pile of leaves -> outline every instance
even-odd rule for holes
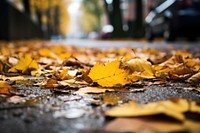
[[[73,46],[60,44],[51,42],[35,41],[21,41],[17,42],[11,42],[9,43],[1,42],[0,47],[0,95],[17,95],[14,88],[10,83],[21,81],[35,80],[31,84],[31,86],[40,86],[41,89],[49,89],[55,92],[71,94],[72,89],[74,94],[99,93],[103,93],[109,91],[114,92],[119,91],[131,92],[128,87],[137,84],[142,84],[146,85],[155,84],[164,84],[170,81],[188,82],[193,86],[192,90],[200,91],[200,58],[199,51],[192,53],[185,50],[179,50],[171,49],[161,50],[145,48],[141,49],[123,48],[98,49],[90,48],[78,48]],[[170,100],[166,102],[152,103],[145,105],[137,105],[133,100],[122,106],[114,108],[105,112],[105,115],[115,117],[133,117],[148,116],[160,114],[165,114],[179,121],[178,125],[174,127],[172,131],[181,131],[189,127],[185,120],[185,116],[184,113],[191,112],[200,113],[200,107],[194,102],[189,103],[185,100]],[[148,130],[153,127],[144,122],[143,118],[134,119],[118,118],[122,121],[130,123],[138,123],[145,124],[150,127]],[[138,130],[130,126],[125,129],[121,129],[125,132],[139,131]],[[112,124],[105,127],[105,131],[118,131],[113,129]],[[114,123],[114,127],[121,127],[119,125]],[[144,89],[139,89],[138,91],[144,91]],[[164,130],[156,129],[159,132]],[[140,124],[137,128],[142,128]],[[131,128],[128,131],[127,128]]]
[[[55,44],[48,42],[33,41],[31,42],[24,42],[6,43],[0,45],[0,72],[2,79],[9,79],[10,76],[29,75],[36,77],[44,77],[43,82],[36,84],[51,88],[61,86],[68,86],[73,88],[73,82],[79,84],[78,89],[80,86],[87,87],[96,84],[102,87],[121,87],[132,84],[136,82],[144,80],[161,81],[167,81],[174,80],[185,81],[198,86],[200,81],[200,62],[199,55],[194,56],[193,54],[183,50],[165,50],[167,51],[146,48],[142,49],[134,49],[128,48],[114,49],[114,48],[105,50],[88,48],[78,48],[71,46],[67,46]]]

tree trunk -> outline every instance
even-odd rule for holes
[[[112,20],[112,24],[114,29],[113,33],[113,37],[116,38],[120,38],[124,37],[123,25],[122,20],[122,16],[120,6],[120,0],[113,0],[113,7]]]
[[[114,30],[112,34],[112,37],[115,38],[120,38],[124,37],[123,25],[122,20],[122,16],[120,6],[120,0],[113,0],[113,1],[112,5],[108,5],[105,0],[104,1],[106,10],[106,14],[107,13],[110,24],[113,26]]]
[[[23,4],[25,12],[25,15],[26,13],[29,17],[30,15],[30,1],[28,0],[23,0]]]
[[[135,33],[134,37],[136,38],[140,38],[143,37],[144,33],[143,24],[143,5],[142,0],[136,0],[136,14],[135,29]]]

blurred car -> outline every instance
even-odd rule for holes
[[[100,35],[100,39],[105,39],[103,40],[110,39],[112,38],[112,34],[114,29],[112,25],[104,25],[102,28]]]
[[[200,35],[200,0],[158,0],[158,2],[156,6],[152,8],[150,12],[145,19],[145,35],[148,40],[153,40],[155,36],[156,37],[159,36],[163,36],[167,41],[171,41],[175,40],[177,36],[182,36],[190,38],[194,38]]]

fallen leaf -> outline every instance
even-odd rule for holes
[[[83,80],[69,79],[70,80],[66,80],[58,81],[59,86],[68,86],[72,88],[82,88],[88,86],[89,84]]]
[[[55,54],[48,49],[46,48],[42,48],[37,52],[41,55],[40,56],[52,58],[56,59],[57,57]]]
[[[0,78],[5,81],[5,80],[16,81],[25,80],[25,77],[23,76],[16,76],[10,77],[2,75],[0,75]],[[30,78],[30,77],[29,76],[29,78]]]
[[[177,99],[179,100],[174,100],[162,101],[153,103],[143,104],[138,104],[132,101],[121,106],[118,106],[106,111],[105,113],[107,116],[118,117],[129,117],[146,116],[160,114],[164,114],[168,116],[170,116],[179,120],[184,120],[185,116],[181,113],[188,111],[189,107],[188,101],[184,99]]]
[[[16,65],[18,63],[18,59],[11,57],[8,58],[8,63],[12,65]]]
[[[25,102],[25,98],[18,96],[13,96],[8,99],[7,100],[8,103],[12,103],[16,104],[19,103],[24,103]]]
[[[112,105],[117,105],[121,103],[121,104],[125,102],[126,101],[125,97],[124,97],[121,95],[116,95],[118,94],[112,95],[106,94],[102,96],[102,102],[103,104]]]
[[[4,70],[4,65],[0,60],[0,74],[4,71],[3,68]]]
[[[108,132],[119,133],[133,132],[140,133],[161,133],[178,132],[182,132],[186,131],[186,128],[180,123],[169,121],[164,121],[154,118],[155,119],[141,118],[117,118],[109,123],[104,127],[104,131]]]
[[[197,73],[191,77],[187,80],[189,83],[196,84],[196,85],[200,84],[200,72]]]
[[[61,80],[72,79],[73,77],[68,74],[68,71],[70,70],[66,69],[62,71],[58,76],[59,79]]]
[[[200,125],[199,127],[200,123],[199,121],[185,120],[183,126],[184,127],[187,129],[187,132],[192,133],[199,133],[200,129]]]
[[[85,88],[80,88],[79,90],[74,93],[77,94],[94,94],[105,93],[107,91],[114,91],[114,89],[112,89],[106,88],[108,89],[103,88],[91,87],[83,87]]]
[[[181,55],[176,55],[176,54],[171,57],[171,58],[164,62],[159,65],[162,66],[170,66],[168,67],[173,66],[179,64],[184,63],[183,56]]]
[[[194,73],[194,71],[190,68],[183,64],[179,64],[179,65],[173,67],[169,72],[170,78],[173,79],[187,79],[193,75]]]
[[[127,77],[129,74],[129,70],[124,70],[126,69],[121,68],[121,61],[116,60],[114,61],[106,63],[108,64],[99,63],[95,64],[93,68],[90,70],[89,77],[94,81],[92,82],[96,82],[100,85],[104,87],[110,87],[117,86],[121,86],[126,84],[130,82],[129,81]]]
[[[11,95],[10,90],[14,89],[5,81],[0,81],[0,94]]]
[[[51,79],[53,78],[49,79],[45,79],[42,81],[35,84],[33,85],[44,87],[46,89],[51,89],[55,88],[59,86],[58,83],[59,82],[55,79]]]
[[[151,85],[162,85],[167,83],[167,81],[163,80],[158,80],[160,81],[149,82],[146,84]]]
[[[200,104],[193,101],[190,101],[190,112],[199,113],[200,115]]]
[[[71,57],[71,53],[67,52],[63,53],[58,55],[60,59],[65,60],[65,59],[69,59]]]
[[[136,73],[137,75],[139,71],[140,72],[139,75],[136,76],[139,76],[142,78],[146,78],[148,79],[152,78],[155,78],[154,75],[155,72],[151,64],[151,63],[146,60],[138,58],[134,58],[136,59],[132,59],[125,63],[129,64],[128,65],[128,66],[133,74]]]
[[[195,66],[196,62],[193,60],[189,59],[185,59],[184,56],[174,54],[171,58],[155,67],[156,72],[156,76],[159,77],[164,78],[168,78],[174,80],[178,80],[180,79],[185,80],[192,76],[192,75],[196,73],[196,69]]]
[[[37,70],[39,69],[38,65],[36,61],[32,59],[30,55],[26,54],[25,57],[20,59],[17,64],[8,70],[8,72],[16,72],[20,71],[20,72],[24,73],[28,71]]]

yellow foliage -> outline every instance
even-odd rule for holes
[[[114,61],[106,63],[108,64],[99,63],[95,64],[93,68],[90,71],[89,76],[93,81],[98,83],[100,85],[104,87],[111,87],[115,86],[124,85],[130,82],[129,81],[127,77],[128,77],[129,73],[129,71],[122,68],[121,67],[122,64],[121,61],[117,60]]]
[[[25,57],[20,59],[17,64],[8,70],[8,72],[16,72],[21,71],[19,72],[25,73],[25,72],[39,69],[37,62],[31,58],[32,57],[28,54],[26,54]]]
[[[83,14],[82,18],[83,16],[83,18],[81,22],[83,28],[85,32],[89,33],[90,32],[94,31],[94,27],[96,27],[97,21],[98,21],[96,17],[94,15],[88,14],[84,13],[86,14]],[[88,21],[89,20],[91,21]]]
[[[60,19],[59,17],[61,24],[60,22],[59,29],[59,30],[62,35],[66,35],[68,33],[69,29],[70,19],[69,12],[67,10],[68,4],[64,1],[60,1],[59,7],[60,9]]]
[[[183,113],[188,111],[190,105],[189,101],[188,101],[184,99],[172,99],[172,100],[156,102],[154,103],[142,104],[138,104],[132,101],[121,106],[118,106],[111,109],[105,112],[105,113],[107,116],[118,117],[129,117],[146,116],[160,114],[164,114],[170,116],[179,120],[184,120],[185,117]],[[195,106],[193,106],[192,110],[189,110],[193,112],[198,112],[199,110],[199,106],[198,108]]]

